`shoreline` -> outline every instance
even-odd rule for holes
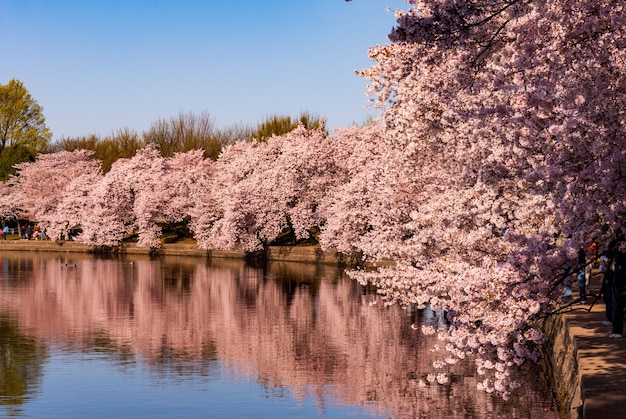
[[[208,258],[221,258],[254,259],[257,255],[241,251],[215,250],[200,249],[193,243],[164,243],[160,249],[154,249],[137,246],[133,243],[125,243],[111,253],[116,254],[128,254],[158,256],[188,256]],[[283,261],[330,264],[341,266],[347,262],[347,257],[335,251],[322,251],[319,245],[314,246],[271,246],[263,257],[270,261]],[[9,239],[0,241],[0,250],[15,251],[56,252],[97,253],[96,247],[70,241],[33,240]]]

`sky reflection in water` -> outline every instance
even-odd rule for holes
[[[425,337],[410,328],[413,321],[438,321],[431,313],[414,313],[370,303],[376,299],[334,267],[310,264],[274,263],[265,267],[250,267],[242,261],[228,260],[209,262],[192,258],[170,257],[153,260],[146,257],[102,258],[86,255],[2,253],[0,257],[2,280],[0,284],[0,359],[0,405],[2,415],[41,418],[68,417],[208,417],[215,418],[238,417],[442,417],[535,417],[557,418],[554,413],[543,410],[551,401],[538,385],[531,383],[522,396],[507,403],[476,391],[476,379],[465,366],[455,366],[450,386],[424,385],[425,375],[432,371],[434,337]]]

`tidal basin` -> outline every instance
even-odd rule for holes
[[[413,329],[424,323],[446,327],[441,314],[384,306],[373,290],[360,286],[333,265],[285,262],[251,265],[240,259],[211,259],[177,256],[152,257],[139,255],[107,257],[78,253],[27,252],[1,251],[0,258],[0,417],[41,418],[137,418],[277,418],[342,418],[558,418],[539,368],[524,370],[522,392],[506,402],[476,389],[478,379],[469,364],[455,366],[449,385],[430,384],[425,377],[431,372],[437,336],[426,336]]]

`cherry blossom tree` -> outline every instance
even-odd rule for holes
[[[56,153],[38,155],[36,161],[17,164],[18,174],[11,177],[7,183],[11,185],[10,193],[7,197],[19,211],[19,216],[49,227],[57,221],[56,213],[57,207],[63,200],[68,186],[84,176],[91,177],[97,177],[100,171],[100,162],[92,158],[93,151],[81,150],[77,150],[70,152],[64,151]]]
[[[65,151],[40,155],[35,162],[17,164],[18,174],[1,186],[0,206],[5,217],[20,217],[39,222],[46,227],[51,238],[56,239],[65,234],[68,228],[79,227],[82,233],[74,239],[80,242],[95,246],[116,246],[129,234],[138,233],[138,246],[160,247],[161,222],[179,222],[189,218],[196,219],[199,215],[194,200],[206,198],[202,193],[208,183],[212,161],[202,158],[203,150],[194,150],[176,155],[168,159],[163,158],[156,147],[151,145],[138,151],[131,159],[119,159],[105,176],[101,174],[99,161],[92,158],[93,151],[83,150]]]
[[[81,225],[82,233],[76,240],[94,246],[116,247],[128,234],[138,234],[137,246],[157,248],[161,245],[160,239],[162,223],[180,222],[189,218],[194,222],[200,216],[197,210],[199,200],[206,199],[206,186],[211,173],[212,161],[203,158],[203,150],[193,150],[183,153],[178,153],[169,158],[162,157],[156,146],[150,145],[140,150],[131,159],[119,159],[103,177],[89,181],[85,179],[76,182],[63,207],[67,212],[76,215],[76,224]]]
[[[273,164],[265,166],[269,172],[260,176],[264,186],[269,186],[271,195],[282,204],[282,214],[288,225],[294,232],[296,239],[308,238],[311,228],[320,226],[324,221],[321,217],[319,207],[326,194],[336,185],[338,167],[333,157],[334,149],[333,139],[329,139],[324,129],[325,122],[321,121],[318,129],[306,129],[302,125],[283,136],[280,142],[280,152]]]
[[[324,130],[308,130],[301,125],[294,130],[281,136],[272,136],[260,142],[238,143],[225,148],[217,161],[212,189],[217,194],[215,200],[209,203],[214,209],[208,209],[203,234],[199,236],[201,247],[239,249],[247,251],[256,251],[265,248],[286,228],[292,228],[297,239],[308,237],[311,228],[320,225],[318,206],[334,180],[334,161],[331,155],[333,147]]]
[[[6,219],[10,219],[17,218],[19,210],[16,205],[11,194],[12,188],[5,182],[0,182],[0,218]]]
[[[332,175],[334,179],[334,186],[327,189],[321,207],[321,217],[324,222],[320,236],[320,243],[324,249],[333,248],[347,255],[363,253],[367,259],[380,259],[388,256],[389,252],[381,250],[380,244],[392,242],[395,237],[404,235],[401,227],[408,219],[408,210],[401,209],[407,202],[404,195],[399,193],[401,181],[393,170],[389,170],[389,162],[397,160],[397,152],[391,144],[384,126],[376,121],[363,127],[342,128],[335,133],[331,142],[332,154],[336,169]]]
[[[93,203],[91,196],[94,186],[102,181],[103,176],[100,171],[92,170],[79,175],[70,181],[66,186],[62,197],[55,209],[48,217],[47,234],[52,240],[62,239],[69,239],[70,229],[78,227],[82,229],[83,222],[90,217],[94,210]]]
[[[87,191],[83,211],[79,213],[75,213],[82,231],[75,239],[76,241],[93,246],[111,247],[116,246],[120,243],[124,236],[133,230],[133,223],[134,219],[132,214],[133,206],[132,191],[129,189],[125,171],[125,167],[129,159],[119,159],[112,166],[111,170],[97,182],[90,185]],[[71,204],[76,200],[76,196],[68,196],[68,200]],[[74,192],[81,196],[83,190],[76,188]]]
[[[600,236],[604,224],[617,231],[623,226],[625,189],[623,173],[625,150],[623,145],[625,13],[622,6],[608,1],[482,1],[414,0],[410,10],[397,12],[398,25],[390,35],[390,44],[371,48],[370,55],[376,65],[359,73],[369,80],[375,104],[383,109],[384,121],[397,158],[389,159],[386,169],[398,182],[392,186],[400,204],[395,235],[373,234],[381,239],[375,247],[362,246],[362,251],[371,258],[390,257],[398,265],[373,272],[354,272],[361,281],[375,283],[390,301],[445,310],[451,326],[441,335],[451,356],[440,367],[470,355],[476,356],[479,373],[489,373],[480,387],[506,395],[516,385],[508,379],[508,368],[538,356],[537,345],[542,341],[538,320],[552,305],[556,296],[553,290],[563,262],[574,259],[576,250],[586,241]]]
[[[78,240],[87,244],[98,246],[116,246],[127,234],[138,233],[138,247],[159,247],[158,235],[162,232],[158,222],[164,221],[164,210],[169,197],[164,194],[167,189],[165,179],[167,172],[166,159],[162,157],[156,147],[151,145],[139,151],[131,159],[120,159],[113,163],[111,169],[93,188],[89,195],[91,211],[85,214],[80,224],[83,231]]]
[[[192,211],[196,216],[191,225],[198,243],[199,247],[209,249],[255,249],[257,245],[254,234],[247,232],[248,228],[245,218],[239,220],[235,219],[240,214],[241,198],[246,196],[241,194],[236,186],[251,174],[256,164],[255,155],[252,144],[245,142],[240,142],[225,147],[216,162],[214,175],[203,189],[200,196],[202,197]],[[252,237],[252,245],[244,244]]]
[[[189,218],[194,226],[198,219],[203,213],[199,203],[210,202],[213,198],[209,189],[214,167],[213,160],[203,158],[203,150],[198,149],[182,153],[176,153],[166,161],[167,165],[167,172],[162,182],[164,183],[162,200],[165,206],[163,210],[164,219],[170,222],[179,222]]]

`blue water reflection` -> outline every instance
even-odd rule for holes
[[[319,406],[320,399],[312,396],[304,399],[295,399],[286,388],[280,395],[276,392],[269,393],[255,382],[243,377],[239,379],[223,379],[222,368],[217,361],[212,367],[208,376],[175,376],[155,377],[138,364],[119,366],[108,357],[101,354],[88,353],[80,355],[59,353],[56,348],[50,348],[53,354],[44,367],[44,384],[23,408],[22,414],[27,417],[42,418],[121,418],[129,417],[164,418],[222,418],[245,417],[253,418],[341,416],[360,417],[372,417],[367,414],[359,414],[355,407]]]
[[[218,418],[415,417],[438,418],[557,417],[543,408],[551,405],[550,397],[531,374],[523,395],[506,402],[476,391],[476,379],[465,364],[454,368],[450,386],[428,385],[423,378],[432,370],[432,339],[412,330],[412,322],[442,322],[436,313],[406,311],[374,304],[376,297],[342,275],[337,268],[323,265],[280,263],[255,268],[237,260],[210,261],[179,257],[152,259],[143,256],[106,258],[84,255],[3,252],[0,258],[2,277],[0,292],[0,415],[16,417],[63,418]]]

